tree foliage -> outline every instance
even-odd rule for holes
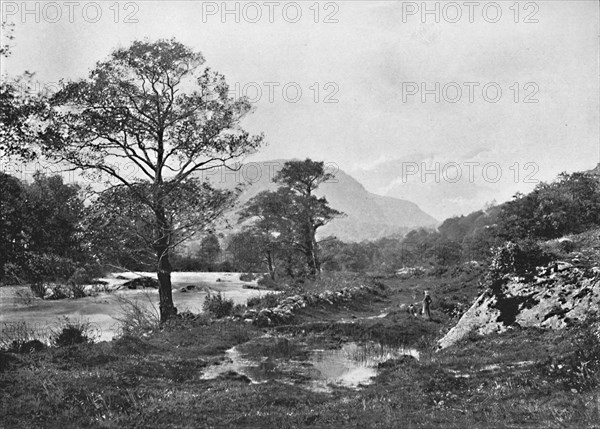
[[[188,233],[188,238],[206,227],[206,222],[231,201],[230,196],[214,190],[208,183],[201,183],[195,178],[199,172],[221,166],[258,148],[263,136],[252,136],[240,126],[240,121],[252,109],[247,100],[228,97],[229,89],[222,75],[202,66],[204,59],[202,55],[174,40],[159,40],[155,42],[136,41],[130,47],[115,49],[107,60],[97,63],[87,79],[67,83],[51,100],[53,108],[42,136],[47,156],[70,164],[77,168],[98,173],[114,180],[123,188],[119,190],[123,203],[141,214],[142,223],[124,221],[122,225],[130,225],[139,233],[142,228],[145,241],[154,253],[159,282],[161,321],[177,313],[172,301],[170,256],[182,233]],[[126,166],[134,169],[133,174],[127,174]],[[110,187],[106,192],[115,193]]]
[[[81,226],[84,216],[84,200],[80,187],[74,184],[65,184],[61,176],[48,176],[39,172],[34,175],[33,183],[28,184],[6,174],[0,173],[0,238],[1,258],[0,263],[3,276],[7,268],[9,280],[37,281],[42,279],[67,278],[74,272],[78,264],[89,262],[84,247]]]
[[[330,207],[325,197],[318,197],[313,194],[320,184],[334,176],[324,171],[324,163],[307,159],[303,161],[288,161],[272,180],[281,186],[275,191],[265,191],[258,194],[246,204],[240,215],[240,222],[248,222],[243,233],[235,238],[234,242],[253,242],[252,248],[261,255],[265,265],[273,279],[277,270],[289,276],[305,275],[317,275],[321,269],[320,249],[316,238],[317,230],[333,219],[342,215],[342,213]]]
[[[0,81],[0,154],[3,158],[16,157],[26,160],[33,160],[37,155],[35,145],[38,129],[36,118],[43,114],[47,106],[43,98],[34,93],[32,86],[33,73],[26,72],[21,76],[10,78],[4,75]],[[0,58],[8,58],[10,54],[10,44],[14,37],[12,33],[14,24],[8,24],[2,21],[1,26],[2,41],[0,45]]]
[[[501,236],[506,239],[515,240],[528,238],[533,239],[550,239],[560,237],[566,234],[582,232],[596,226],[600,225],[600,183],[595,176],[585,173],[576,173],[570,174],[562,173],[554,183],[541,183],[530,193],[526,195],[520,194],[515,195],[514,199],[504,204],[500,215],[498,231]]]

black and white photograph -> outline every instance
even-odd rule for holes
[[[282,428],[600,429],[600,2],[596,0],[477,0],[119,1],[0,1],[0,428]]]

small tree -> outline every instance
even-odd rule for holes
[[[289,254],[297,250],[299,245],[297,221],[299,217],[299,205],[295,195],[289,188],[283,187],[274,192],[264,191],[258,194],[247,203],[240,214],[240,223],[250,220],[254,221],[244,228],[244,236],[238,237],[238,241],[243,237],[245,244],[251,246],[250,250],[260,256],[272,279],[275,280],[278,260],[285,263],[287,274],[293,274],[293,268],[289,262]]]
[[[231,202],[233,195],[216,191],[209,185],[194,178],[200,171],[222,166],[228,167],[228,163],[257,149],[262,141],[262,136],[251,136],[238,125],[251,107],[246,99],[232,99],[223,75],[202,68],[204,56],[173,40],[159,40],[155,42],[137,41],[128,47],[115,50],[107,60],[97,63],[87,79],[68,83],[51,99],[53,109],[47,120],[47,127],[41,135],[47,155],[55,160],[68,162],[75,168],[105,176],[117,183],[124,204],[140,210],[140,216],[148,222],[143,231],[143,239],[154,254],[159,286],[161,322],[177,313],[172,299],[170,254],[175,246],[198,233]],[[136,172],[118,168],[121,161],[127,162]],[[114,191],[112,185],[106,192]]]
[[[218,237],[215,234],[209,233],[201,240],[200,244],[200,248],[198,252],[198,258],[202,261],[206,268],[212,270],[214,266],[218,261],[218,259],[221,253],[221,249]]]

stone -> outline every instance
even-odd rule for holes
[[[440,348],[446,348],[458,342],[473,330],[482,335],[494,332],[502,332],[516,324],[523,327],[537,327],[555,329],[563,329],[575,320],[583,320],[593,313],[593,309],[600,309],[600,277],[591,272],[587,275],[569,263],[557,262],[554,266],[560,275],[554,273],[535,279],[530,284],[514,278],[497,291],[486,290],[463,315],[456,325],[437,343]]]
[[[150,277],[137,277],[126,282],[121,286],[134,290],[140,288],[151,288],[158,289],[159,283],[158,285],[158,280]]]

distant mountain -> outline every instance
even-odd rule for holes
[[[419,227],[435,227],[439,222],[423,211],[415,203],[397,198],[380,196],[369,192],[355,179],[341,170],[328,169],[327,172],[335,172],[335,179],[322,184],[316,192],[317,196],[325,196],[332,207],[345,213],[346,217],[334,220],[319,230],[319,235],[323,237],[333,235],[343,241],[352,242],[376,239],[387,236],[404,234],[410,230]],[[230,189],[240,184],[246,184],[239,200],[238,206],[242,205],[260,192],[266,190],[274,190],[277,186],[271,180],[287,160],[274,160],[262,162],[247,163],[237,172],[219,170],[206,175],[215,186]]]

